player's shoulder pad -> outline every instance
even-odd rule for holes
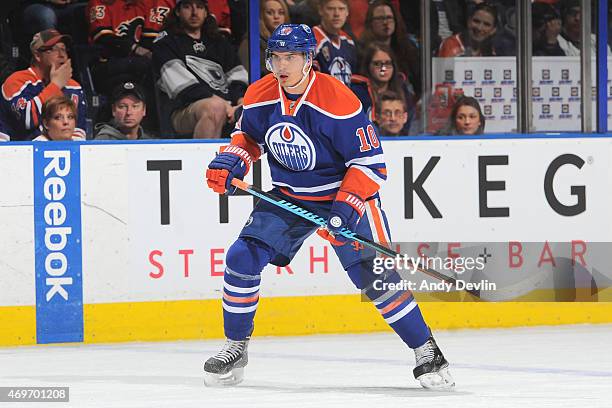
[[[268,74],[249,86],[244,96],[243,103],[245,109],[251,108],[261,104],[274,103],[280,99],[278,83],[273,74]]]
[[[3,96],[7,101],[13,98],[23,91],[23,90],[28,84],[35,84],[42,80],[36,76],[29,68],[25,70],[17,71],[10,75],[5,81],[2,85],[2,92]]]
[[[315,82],[312,88],[308,94],[304,103],[329,116],[336,119],[347,119],[358,114],[363,109],[360,101],[351,89],[330,75],[317,72]]]

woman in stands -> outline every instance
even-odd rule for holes
[[[481,110],[480,104],[475,98],[468,96],[461,96],[456,102],[452,110],[447,127],[442,131],[437,134],[442,135],[479,135],[484,133],[485,123],[485,118]]]
[[[476,57],[495,56],[496,52],[493,43],[496,31],[497,21],[497,9],[489,3],[485,2],[476,5],[470,12],[467,22],[467,30],[447,38],[443,41],[438,52],[438,56],[443,58],[456,57]]]
[[[77,109],[73,101],[65,95],[53,97],[46,101],[42,109],[42,125],[43,127],[42,134],[34,139],[34,141],[58,141],[81,140],[86,140],[75,133],[76,122],[77,118]]]
[[[418,49],[415,44],[411,42],[405,28],[405,24],[401,16],[397,10],[389,0],[374,0],[370,5],[367,12],[364,31],[360,39],[362,49],[368,45],[374,43],[381,43],[390,47],[396,56],[399,71],[403,73],[407,79],[412,85],[417,96],[421,94],[421,84],[419,58]]]
[[[408,134],[411,123],[415,115],[416,96],[409,82],[406,81],[403,73],[399,71],[396,58],[390,47],[381,43],[373,43],[366,47],[361,64],[360,75],[353,75],[351,83],[351,88],[361,101],[364,110],[372,122],[378,122],[376,114],[377,110],[377,105],[380,100],[380,95],[386,91],[392,91],[402,97],[406,102],[408,116],[408,120],[403,130],[404,134]]]
[[[266,67],[265,60],[265,51],[268,39],[273,31],[281,24],[286,23],[290,23],[290,18],[287,3],[283,0],[260,0],[260,8],[261,12],[259,22],[260,40],[260,77],[266,76],[269,72]],[[240,46],[240,58],[244,66],[248,68],[248,47],[249,47],[247,35]]]

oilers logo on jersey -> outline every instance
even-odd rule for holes
[[[270,152],[278,162],[288,169],[295,171],[313,170],[316,162],[316,151],[312,141],[301,128],[292,123],[286,122],[281,122],[269,128],[265,136],[265,140]]]

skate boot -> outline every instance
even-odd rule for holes
[[[430,389],[445,389],[453,387],[455,383],[448,369],[448,364],[432,335],[424,345],[414,349],[416,360],[416,366],[413,371],[414,376],[420,383],[422,387]]]
[[[205,385],[210,387],[223,386],[229,386],[238,384],[243,381],[244,369],[248,362],[248,355],[247,351],[250,338],[248,336],[245,340],[235,341],[237,340],[226,339],[226,343],[218,353],[206,361],[204,367],[205,375],[204,379]]]

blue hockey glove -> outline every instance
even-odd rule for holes
[[[365,204],[363,200],[356,195],[342,191],[338,191],[335,200],[332,205],[327,221],[326,228],[321,228],[317,230],[317,234],[331,243],[335,246],[339,246],[344,245],[349,240],[336,232],[346,228],[355,232],[358,224],[365,211]]]
[[[252,163],[252,159],[247,151],[238,146],[232,145],[222,147],[222,151],[210,163],[206,172],[207,184],[214,192],[221,194],[231,194],[237,189],[231,185],[231,180],[236,177],[242,180],[249,170]]]

